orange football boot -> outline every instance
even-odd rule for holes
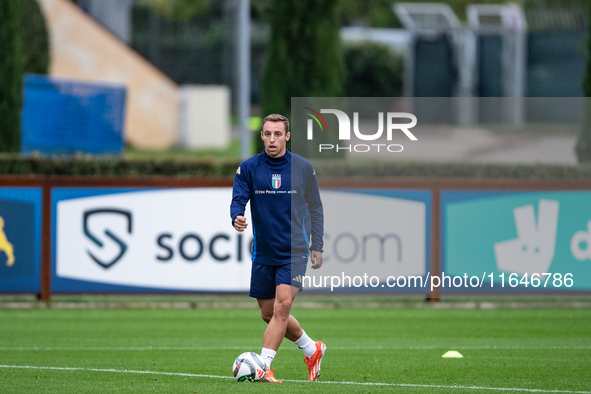
[[[308,379],[310,381],[315,381],[318,377],[320,373],[322,359],[327,349],[326,345],[322,342],[316,340],[316,352],[309,358],[304,355],[304,360],[308,367],[309,374]]]
[[[275,378],[274,373],[275,367],[274,369],[268,370],[262,382],[275,383],[282,383],[282,381]]]

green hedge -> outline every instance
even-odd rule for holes
[[[469,178],[507,178],[530,179],[591,179],[591,165],[568,166],[564,165],[528,165],[522,164],[518,165],[451,163],[385,162],[377,162],[355,163],[344,161],[313,161],[318,176],[335,177],[432,177],[442,178],[446,177]]]
[[[51,175],[74,176],[125,176],[138,177],[151,176],[232,178],[240,161],[175,160],[171,159],[157,160],[109,158],[89,158],[85,157],[64,159],[35,157],[20,157],[15,154],[0,155],[0,175]],[[441,177],[486,178],[549,179],[591,179],[591,164],[574,166],[556,165],[508,165],[486,164],[444,163],[373,162],[360,163],[347,161],[314,160],[313,162],[319,177]]]
[[[67,158],[20,157],[16,155],[1,155],[0,160],[0,174],[23,175],[52,175],[75,176],[128,176],[132,177],[153,176],[196,177],[215,177],[219,178],[232,177],[239,165],[239,161],[229,161],[225,162],[204,160],[196,161],[166,159],[156,160],[111,158],[89,158],[85,157]]]

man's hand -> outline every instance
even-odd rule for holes
[[[237,231],[242,232],[246,229],[248,225],[244,216],[238,215],[234,220],[234,227]]]
[[[310,259],[312,263],[311,269],[317,269],[321,267],[323,263],[323,259],[322,252],[316,250],[312,250],[310,255]]]

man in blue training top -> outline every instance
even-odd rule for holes
[[[307,261],[311,260],[313,269],[321,268],[323,260],[323,208],[320,198],[317,178],[312,164],[302,157],[286,150],[286,142],[290,139],[289,120],[281,115],[273,114],[264,118],[261,135],[265,148],[263,152],[242,162],[237,170],[234,181],[231,208],[232,224],[237,231],[242,232],[249,226],[244,216],[246,203],[250,200],[253,225],[254,242],[250,291],[249,295],[257,300],[263,320],[269,323],[264,334],[261,355],[269,369],[263,382],[281,383],[269,367],[284,337],[295,343],[304,353],[304,358],[309,370],[308,380],[317,380],[326,347],[324,343],[310,339],[298,322],[290,313],[293,299],[302,288],[302,279],[305,274]],[[313,242],[310,247],[310,234]]]

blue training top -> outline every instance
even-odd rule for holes
[[[277,158],[272,158],[264,151],[242,162],[235,175],[233,186],[233,195],[230,212],[233,226],[236,216],[244,215],[246,203],[250,200],[253,226],[254,241],[253,262],[265,265],[277,265],[290,263],[292,256],[296,258],[308,258],[310,249],[322,251],[324,220],[322,203],[320,198],[317,178],[312,164],[304,158],[286,150],[286,154]],[[313,243],[309,248],[311,234]]]

